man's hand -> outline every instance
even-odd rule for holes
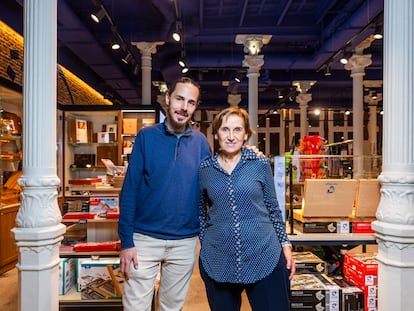
[[[137,251],[135,247],[130,248],[121,250],[120,257],[120,270],[123,274],[126,280],[130,279],[129,278],[129,273],[131,262],[132,261],[135,269],[138,269],[138,266]]]
[[[244,145],[245,148],[246,146],[246,148],[251,150],[255,152],[258,157],[265,158],[265,156],[262,151],[259,150],[256,146],[250,145]]]
[[[296,271],[296,267],[295,263],[293,259],[292,252],[292,246],[290,245],[285,245],[284,247],[283,245],[283,250],[287,263],[286,267],[287,267],[288,270],[290,270],[289,280],[293,280],[292,279]]]

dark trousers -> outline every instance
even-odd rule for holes
[[[240,311],[242,299],[242,293],[245,289],[252,311],[290,311],[289,300],[290,283],[288,278],[289,272],[286,268],[286,260],[282,252],[279,262],[273,272],[265,278],[255,283],[251,284],[219,283],[215,281],[207,275],[202,265],[201,260],[199,264],[201,276],[205,284],[209,306],[212,311]]]

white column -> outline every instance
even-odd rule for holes
[[[22,188],[21,197],[21,205],[16,218],[16,226],[13,230],[19,253],[19,257],[17,266],[19,273],[19,293],[18,300],[19,310],[30,311],[58,310],[59,254],[59,246],[66,228],[61,222],[61,215],[57,200],[58,195],[57,188],[61,184],[57,175],[56,106],[56,85],[57,47],[56,43],[57,19],[57,0],[46,0],[42,1],[26,0],[24,7],[24,72],[23,95],[23,173],[18,182]]]
[[[351,70],[351,76],[353,79],[353,155],[355,156],[354,160],[353,177],[356,178],[362,177],[363,173],[363,161],[362,157],[363,153],[363,118],[364,114],[363,103],[363,78],[365,75],[365,67],[369,66],[372,62],[371,59],[371,55],[362,55],[362,49],[356,51],[345,66],[345,69]]]
[[[382,99],[382,93],[377,93],[376,98],[372,98],[372,91],[370,91],[369,94],[364,97],[364,102],[368,104],[369,111],[368,130],[369,152],[372,156],[378,154],[377,149],[377,110],[378,104]],[[382,85],[382,80],[367,80],[363,82],[365,87],[372,89],[372,88],[379,89]]]
[[[260,70],[264,63],[264,59],[263,55],[259,55],[264,44],[268,44],[272,36],[270,35],[260,35],[251,34],[247,35],[237,35],[235,41],[238,44],[243,44],[244,46],[245,57],[243,61],[243,66],[248,68],[247,75],[249,82],[248,110],[252,129],[257,131],[258,121],[258,78],[260,75]],[[258,136],[256,132],[249,140],[249,144],[257,146],[258,144]]]
[[[255,131],[257,131],[258,121],[258,79],[260,75],[260,68],[264,63],[263,59],[263,55],[257,55],[253,56],[249,55],[245,55],[243,66],[248,68],[246,76],[248,77],[248,110],[251,124],[251,128]],[[249,144],[256,146],[258,145],[258,137],[257,132],[249,138]]]
[[[312,94],[308,94],[301,93],[296,96],[296,101],[299,105],[300,111],[300,137],[302,138],[307,135],[308,130],[308,126],[307,115],[308,104],[312,99]]]
[[[139,50],[141,54],[141,60],[142,82],[142,100],[141,104],[146,105],[151,105],[151,78],[152,62],[152,58],[151,54],[156,54],[156,47],[165,43],[163,42],[131,42],[131,44],[136,46]]]
[[[238,107],[238,106],[241,101],[241,94],[234,94],[230,93],[232,94],[228,94],[227,103],[228,101],[229,106],[234,107]]]
[[[396,310],[401,311],[412,311],[414,304],[413,286],[414,274],[414,113],[413,96],[414,74],[413,68],[414,60],[414,39],[412,34],[414,29],[414,2],[410,0],[384,0],[384,87],[383,94],[384,114],[383,133],[384,141],[382,174],[378,177],[381,184],[381,198],[376,215],[378,219],[373,224],[377,239],[379,268],[378,275],[378,311]]]
[[[365,97],[365,102],[368,103],[369,114],[368,127],[368,139],[369,143],[370,151],[369,151],[371,155],[375,155],[378,154],[377,151],[377,112],[378,102],[383,99],[382,98],[382,94],[377,94],[378,98],[376,99],[372,99],[371,94],[366,96]]]

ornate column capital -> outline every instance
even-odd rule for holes
[[[259,75],[260,70],[264,63],[264,56],[262,55],[254,55],[256,56],[249,55],[245,55],[242,66],[249,68],[247,74],[248,78],[250,74],[255,74]]]
[[[142,55],[147,55],[154,54],[158,51],[156,50],[157,46],[165,44],[165,42],[161,41],[157,41],[159,42],[131,42],[131,44],[137,47]]]
[[[307,107],[307,105],[312,99],[312,94],[306,93],[301,93],[296,96],[296,102],[300,104],[299,105],[301,108],[302,106]]]
[[[356,75],[365,75],[365,68],[372,64],[371,55],[372,54],[353,54],[351,58],[349,59],[347,64],[344,66],[346,70],[350,70],[351,72],[351,77],[355,76]]]
[[[317,81],[308,80],[305,80],[301,81],[294,81],[292,82],[292,86],[295,86],[300,93],[307,93],[307,92]]]
[[[252,34],[240,34],[236,36],[235,43],[238,44],[243,44],[244,46],[244,53],[248,54],[249,55],[258,55],[260,52],[264,44],[268,44],[270,41],[272,36],[270,35]]]

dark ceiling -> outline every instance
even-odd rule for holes
[[[247,69],[242,64],[244,58],[243,45],[234,43],[237,34],[260,34],[272,36],[269,44],[263,46],[264,64],[260,72],[258,100],[260,109],[283,104],[277,97],[277,92],[288,90],[296,80],[312,80],[317,82],[309,91],[312,95],[311,106],[332,107],[352,107],[352,79],[349,72],[339,62],[344,46],[351,50],[374,32],[375,27],[383,22],[383,0],[198,0],[115,0],[58,0],[58,62],[83,79],[122,107],[146,104],[141,102],[141,56],[139,50],[130,42],[147,42],[162,41],[152,56],[152,80],[170,83],[182,73],[177,61],[185,53],[190,70],[187,74],[201,84],[201,108],[222,108],[227,106],[228,93],[241,93],[241,106],[248,106],[248,81],[245,75]],[[23,1],[2,0],[0,4],[0,18],[22,34]],[[365,80],[382,80],[382,40],[375,40],[363,53],[372,55],[372,64],[366,68]],[[178,23],[182,28],[184,39],[182,44],[173,41],[171,36]],[[117,51],[111,50],[110,43],[115,33],[126,44]],[[101,8],[106,12],[106,16],[97,24],[89,16]],[[126,64],[121,60],[127,50],[134,55],[132,63]],[[152,85],[151,95],[153,104],[160,91]],[[331,76],[324,76],[326,64],[331,64]],[[241,83],[234,82],[236,73],[242,73],[243,77]]]

